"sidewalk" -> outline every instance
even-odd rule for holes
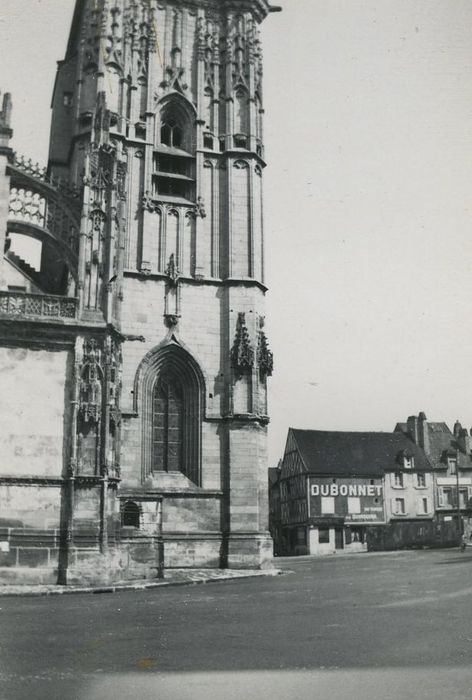
[[[221,569],[176,569],[166,570],[164,579],[160,579],[129,581],[123,581],[108,585],[91,586],[75,585],[68,586],[35,584],[0,584],[0,597],[11,596],[40,596],[61,595],[83,593],[113,593],[128,590],[142,590],[163,587],[206,583],[216,581],[239,579],[266,576],[275,576],[289,573],[276,568],[264,570],[251,570],[243,569],[239,570]]]

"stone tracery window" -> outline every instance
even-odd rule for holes
[[[168,146],[178,148],[182,148],[183,136],[183,130],[181,126],[174,117],[169,117],[162,123],[161,130],[161,143]]]
[[[156,149],[154,154],[153,173],[153,193],[155,197],[172,197],[182,198],[190,202],[195,201],[195,160],[194,155],[195,137],[195,116],[190,107],[183,98],[173,96],[162,104],[159,110],[158,129],[156,136]]]
[[[204,410],[205,384],[200,368],[191,355],[176,343],[171,344],[152,351],[144,358],[136,377],[135,388],[136,409],[141,413],[143,435],[142,476],[144,482],[149,476],[158,478],[158,474],[181,472],[193,483],[199,485],[201,481],[201,435]]]
[[[174,96],[164,102],[161,106],[159,112],[160,136],[160,144],[169,147],[183,150],[189,153],[192,152],[192,147],[194,140],[195,122],[195,116],[192,112],[190,106],[181,98]]]
[[[177,378],[165,376],[159,379],[154,390],[153,400],[152,439],[153,444],[152,465],[152,471],[180,471],[183,465],[184,446],[183,441],[183,430],[184,416],[182,391]]]

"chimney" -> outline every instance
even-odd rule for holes
[[[418,419],[418,425],[419,445],[423,448],[424,452],[428,455],[430,451],[430,446],[428,425],[426,416],[424,412],[420,412]]]
[[[419,443],[418,426],[418,420],[416,416],[410,416],[407,420],[407,431],[410,437],[416,445]]]
[[[471,437],[466,429],[461,429],[457,436],[455,432],[454,432],[457,442],[462,452],[469,456],[471,452],[472,446],[472,442]]]
[[[454,437],[457,439],[460,435],[462,431],[462,427],[460,422],[458,421],[460,420],[456,420],[453,430]]]

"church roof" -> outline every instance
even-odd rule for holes
[[[395,470],[402,466],[401,455],[406,454],[414,457],[414,471],[430,471],[432,467],[423,451],[402,433],[372,432],[353,432],[304,430],[289,428],[307,471],[313,474],[356,476],[382,476],[386,472]]]

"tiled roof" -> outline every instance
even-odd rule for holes
[[[446,468],[447,465],[441,461],[444,452],[449,449],[454,441],[454,436],[445,422],[428,422],[429,448],[429,456],[433,466],[438,467]]]
[[[471,468],[472,466],[470,457],[463,452],[460,447],[453,434],[445,423],[440,423],[428,422],[428,430],[430,446],[429,453],[430,460],[435,468],[446,468],[446,464],[443,458],[444,453],[451,449],[457,452],[459,468]]]
[[[447,464],[444,458],[444,454],[449,450],[457,451],[459,468],[466,469],[472,469],[472,463],[470,457],[463,452],[454,435],[445,422],[441,422],[427,421],[428,428],[429,444],[428,457],[434,468],[439,469],[447,469]],[[397,423],[395,427],[395,431],[400,431],[408,437],[408,429],[406,423]]]
[[[294,439],[308,472],[315,474],[338,474],[346,476],[350,475],[381,476],[387,471],[393,471],[399,467],[399,455],[404,450],[414,457],[414,469],[422,471],[431,470],[431,465],[423,451],[401,432],[392,433],[380,432],[349,432],[302,430],[290,428]]]

